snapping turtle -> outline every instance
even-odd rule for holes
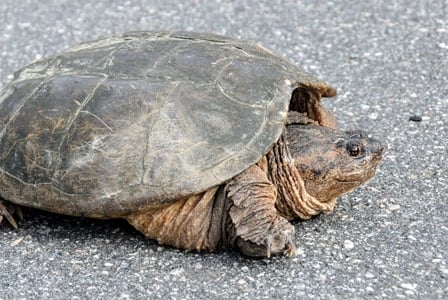
[[[295,251],[295,231],[289,220],[306,219],[323,211],[331,211],[338,196],[351,190],[371,178],[381,159],[382,148],[379,142],[358,131],[338,131],[334,117],[320,105],[321,97],[333,97],[336,93],[333,88],[258,45],[217,35],[185,32],[132,32],[126,34],[81,44],[55,57],[36,62],[16,73],[13,80],[0,95],[0,218],[6,217],[16,227],[12,212],[20,205],[71,215],[98,218],[123,218],[148,237],[155,239],[160,243],[189,250],[208,251],[225,248],[234,248],[249,256],[269,256],[278,253],[293,255]]]

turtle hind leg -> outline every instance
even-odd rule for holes
[[[16,221],[13,216],[17,215],[18,219],[22,221],[23,217],[22,211],[20,207],[4,200],[0,199],[0,226],[4,218],[16,229],[18,229],[18,225]]]

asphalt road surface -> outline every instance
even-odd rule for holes
[[[179,29],[213,32],[256,41],[280,54],[338,88],[338,97],[325,103],[336,115],[342,128],[361,128],[382,141],[387,149],[384,160],[375,178],[355,192],[340,199],[333,213],[321,215],[309,221],[296,223],[299,254],[292,259],[278,257],[268,260],[252,260],[234,252],[207,254],[190,253],[162,246],[147,239],[123,221],[101,221],[56,215],[28,209],[18,231],[6,226],[0,226],[0,299],[278,299],[448,299],[448,13],[448,1],[350,1],[346,0],[322,1],[178,1],[61,1],[1,0],[0,5],[0,85],[4,86],[11,80],[13,72],[34,60],[51,55],[79,42],[131,30]]]

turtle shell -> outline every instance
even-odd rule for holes
[[[293,91],[300,86],[317,90],[321,96],[331,96],[336,92],[326,84],[256,44],[215,35],[183,32],[133,32],[122,35],[81,44],[55,57],[39,61],[17,72],[13,80],[0,94],[0,196],[14,203],[66,214],[99,217],[114,217],[170,202],[221,184],[255,163],[273,146],[282,132]]]

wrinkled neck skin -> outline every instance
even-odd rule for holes
[[[324,211],[331,211],[334,206],[334,201],[329,203],[322,202],[308,193],[306,189],[305,184],[295,165],[294,159],[291,156],[288,146],[287,136],[284,132],[273,148],[266,156],[268,168],[268,175],[271,181],[276,187],[279,195],[276,204],[276,208],[282,216],[289,220],[298,219],[308,219]]]

